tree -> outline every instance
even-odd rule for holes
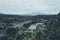
[[[17,32],[18,31],[14,28],[11,28],[7,29],[7,35],[12,36],[10,37],[15,37],[15,36]]]

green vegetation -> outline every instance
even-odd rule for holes
[[[49,21],[43,22],[46,27],[43,27],[40,25],[39,24],[35,30],[32,30],[32,33],[31,30],[29,30],[30,25],[33,24],[39,23],[39,22],[36,18],[36,21],[34,18],[34,21],[30,20],[33,22],[26,24],[24,24],[21,28],[19,27],[15,27],[14,29],[13,25],[14,27],[13,23],[18,22],[16,19],[10,20],[8,18],[8,21],[4,21],[2,22],[7,23],[6,28],[4,28],[6,31],[7,37],[6,35],[6,40],[60,40],[60,12],[56,18],[52,17],[49,19],[45,19],[42,21],[47,20]],[[39,16],[38,15],[38,17],[39,17]],[[44,18],[45,18],[45,17],[44,16]],[[20,21],[19,20],[19,22],[20,22]],[[22,21],[22,23],[23,23],[23,22]],[[42,28],[43,28],[43,29],[42,30]],[[25,31],[26,31],[26,32],[25,33]],[[2,40],[3,40],[3,39],[2,38]]]

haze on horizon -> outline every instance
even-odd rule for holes
[[[39,14],[57,14],[60,10],[60,0],[0,0],[0,13],[10,14],[14,14],[18,15],[16,14],[21,15],[31,15],[34,14],[32,15]]]

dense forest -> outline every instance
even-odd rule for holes
[[[19,15],[5,15],[5,14],[0,14],[0,40],[60,40],[60,11],[58,15],[36,15],[36,16],[19,16]],[[29,28],[31,25],[37,25],[35,30],[32,30],[33,32],[31,32],[31,30]],[[23,24],[23,26],[22,27],[20,27]],[[44,27],[44,24],[46,27]],[[1,36],[1,34],[4,34]],[[41,24],[41,23],[43,23]],[[4,36],[4,35],[6,35]],[[46,20],[46,21],[45,20]],[[39,25],[38,24],[39,24]],[[19,27],[18,26],[19,26]],[[33,27],[33,26],[32,26]]]

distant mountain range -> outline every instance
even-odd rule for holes
[[[58,16],[56,15],[37,15],[33,16],[29,15],[31,16],[27,15],[28,16],[24,15],[13,15],[0,13],[0,19],[2,17],[13,18],[24,19],[28,19],[26,20],[32,19],[30,20],[42,19],[47,19],[56,18]]]

